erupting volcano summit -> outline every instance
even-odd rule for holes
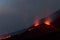
[[[42,19],[37,19],[33,22],[35,23],[27,29],[26,30],[26,31],[21,34],[18,34],[17,36],[17,34],[11,37],[10,40],[15,40],[13,39],[18,40],[24,40],[29,39],[27,40],[32,39],[40,39],[44,38],[42,39],[49,37],[50,37],[50,34],[52,38],[55,32],[56,35],[56,32],[60,32],[60,10],[59,10],[57,11],[52,15],[51,15],[48,17],[46,17]]]

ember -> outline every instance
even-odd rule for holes
[[[36,19],[34,22],[34,26],[36,27],[36,26],[40,25],[40,19]]]
[[[32,28],[28,29],[28,31],[30,31],[34,29],[35,28]]]
[[[50,19],[46,19],[44,22],[44,24],[49,25],[51,25],[51,20]]]

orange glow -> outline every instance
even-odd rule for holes
[[[6,35],[2,37],[0,37],[0,40],[10,38],[12,36],[10,35]]]
[[[11,36],[10,35],[6,35],[5,38],[10,38]]]
[[[34,29],[35,28],[32,28],[28,29],[28,31],[30,31]]]
[[[46,19],[44,23],[47,25],[51,25],[51,20],[50,19]]]
[[[34,26],[38,26],[40,23],[40,19],[36,19],[34,22]]]

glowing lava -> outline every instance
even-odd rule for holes
[[[29,29],[27,30],[30,31],[31,31],[35,28],[31,28]]]
[[[46,19],[44,22],[44,24],[49,25],[51,25],[51,20],[50,19]]]
[[[40,25],[40,19],[36,19],[34,22],[34,26],[36,27],[36,26]]]
[[[10,35],[7,35],[0,37],[0,40],[10,38],[12,36]]]

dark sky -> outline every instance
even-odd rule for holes
[[[60,0],[0,0],[0,35],[3,34],[12,32],[23,29],[24,28],[26,28],[33,24],[34,19],[37,17],[38,17],[42,18],[51,14],[55,11],[59,9],[60,9]]]

